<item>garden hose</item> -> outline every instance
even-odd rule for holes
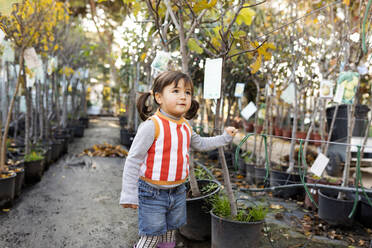
[[[264,183],[266,183],[268,179],[269,173],[269,163],[268,159],[267,142],[267,138],[266,134],[261,134],[264,140],[265,152],[265,162],[266,174],[264,179]],[[238,168],[237,164],[238,164],[239,153],[242,146],[247,140],[250,136],[254,135],[254,133],[249,133],[244,137],[237,147],[236,151],[235,152],[235,156],[234,167],[236,171]]]
[[[303,144],[303,139],[301,139],[300,142],[300,147],[298,155],[298,161],[300,177],[302,183],[304,187],[306,193],[310,200],[312,204],[318,208],[318,206],[314,200],[307,186],[305,181],[305,177],[307,170],[307,166],[306,159],[303,154],[303,149],[302,142]],[[304,165],[304,171],[302,174],[301,163],[301,159],[302,161],[302,165]]]
[[[362,28],[362,45],[363,53],[366,54],[367,52],[365,36],[366,36],[366,25],[369,9],[371,5],[372,1],[372,0],[369,0],[368,2],[364,16]]]

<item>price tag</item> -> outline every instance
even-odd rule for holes
[[[344,87],[346,86],[342,85],[338,85],[335,95],[333,101],[334,99],[334,102],[341,104],[342,102],[342,100],[344,92]]]
[[[310,169],[310,171],[316,175],[316,176],[321,177],[321,176],[329,161],[329,158],[324,155],[325,154],[320,153],[319,154],[314,162],[314,163]]]
[[[204,85],[204,93],[203,95],[204,99],[216,99],[220,98],[221,85],[222,69],[222,58],[217,58],[219,59],[207,59],[206,62],[205,66]]]
[[[247,121],[257,110],[257,108],[253,102],[251,102],[242,110],[241,114]]]

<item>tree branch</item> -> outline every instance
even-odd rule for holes
[[[250,52],[254,52],[258,50],[261,46],[267,42],[267,39],[264,41],[258,46],[254,49],[249,50],[245,50],[234,54],[227,57],[229,59],[235,56],[239,56],[238,55]]]

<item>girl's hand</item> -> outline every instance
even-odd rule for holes
[[[225,130],[229,135],[233,137],[237,134],[238,131],[239,130],[234,127],[230,126],[228,127],[226,127]]]
[[[120,205],[124,208],[128,208],[137,209],[138,207],[138,205],[132,204],[122,204]]]

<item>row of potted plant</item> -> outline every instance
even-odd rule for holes
[[[50,139],[33,144],[30,153],[25,154],[25,146],[17,143],[8,139],[6,152],[8,159],[5,169],[5,172],[0,174],[0,207],[4,208],[8,208],[13,205],[13,201],[21,195],[22,189],[25,186],[35,184],[41,180],[45,171],[49,169],[50,166],[62,156],[68,152],[68,144],[74,140],[74,137],[82,137],[84,134],[84,128],[88,125],[89,119],[69,123],[68,128],[56,130]]]

